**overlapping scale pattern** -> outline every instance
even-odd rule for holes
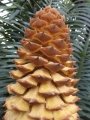
[[[76,102],[80,99],[75,95],[78,91],[78,90],[75,85],[78,81],[79,80],[74,78],[74,77],[77,71],[74,65],[75,65],[75,60],[74,62],[71,58],[72,52],[72,46],[70,42],[69,32],[69,28],[68,27],[65,23],[64,16],[61,15],[55,8],[51,8],[49,5],[42,10],[38,11],[32,19],[31,17],[30,24],[30,28],[26,28],[25,31],[25,35],[21,42],[22,47],[18,49],[17,53],[18,53],[19,57],[20,58],[15,60],[16,67],[17,69],[10,72],[11,77],[16,80],[16,83],[7,86],[8,92],[13,95],[7,99],[6,98],[5,106],[7,109],[4,118],[4,120],[37,120],[35,119],[42,120],[80,120],[77,112],[81,109],[76,105]]]

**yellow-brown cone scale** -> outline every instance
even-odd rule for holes
[[[17,52],[20,58],[15,60],[16,67],[17,69],[10,72],[11,77],[16,80],[16,84],[11,84],[7,86],[8,92],[13,95],[12,96],[6,99],[5,105],[7,109],[5,114],[4,116],[4,120],[37,120],[35,119],[42,120],[80,120],[77,112],[81,109],[76,105],[76,102],[80,99],[75,95],[78,91],[78,90],[75,86],[78,81],[78,80],[74,78],[74,77],[76,73],[76,68],[74,67],[75,63],[76,62],[71,59],[72,52],[72,48],[69,35],[70,35],[68,26],[65,23],[64,18],[55,8],[51,8],[49,5],[42,10],[38,11],[35,15],[30,21],[30,28],[26,28],[25,31],[25,35],[21,42],[22,47],[18,49],[18,51]]]

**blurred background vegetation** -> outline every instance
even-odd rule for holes
[[[49,5],[56,8],[64,15],[65,15],[66,23],[69,25],[71,33],[70,35],[71,37],[71,41],[73,45],[74,52],[73,53],[73,59],[76,60],[77,64],[76,64],[78,69],[77,74],[77,78],[80,78],[80,83],[79,81],[78,87],[81,91],[77,94],[80,96],[81,100],[79,103],[80,108],[81,106],[82,111],[80,111],[81,120],[90,120],[90,0],[0,0],[0,118],[3,116],[4,112],[3,104],[5,100],[5,99],[8,95],[6,88],[6,85],[13,81],[12,80],[9,76],[9,72],[10,70],[15,68],[13,61],[13,59],[18,58],[16,51],[17,49],[20,45],[19,41],[21,40],[24,34],[24,30],[29,24],[29,19],[33,16],[36,11],[41,9],[46,6]]]

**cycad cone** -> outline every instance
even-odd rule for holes
[[[37,120],[35,119],[42,120],[79,120],[78,116],[77,111],[78,113],[79,108],[75,103],[80,99],[75,95],[78,90],[75,86],[78,80],[74,78],[74,77],[76,73],[76,69],[74,66],[75,62],[71,60],[72,48],[70,41],[69,33],[69,29],[67,25],[65,25],[64,17],[54,8],[52,8],[49,6],[44,8],[44,9],[37,12],[36,13],[34,17],[30,21],[30,28],[26,28],[25,32],[25,36],[21,41],[22,47],[18,49],[18,54],[20,58],[20,59],[15,60],[15,62],[17,70],[13,70],[10,74],[12,78],[16,79],[16,83],[15,84],[11,84],[7,86],[8,90],[8,92],[13,95],[7,99],[5,103],[5,105],[7,109],[6,113],[4,117],[4,120]]]

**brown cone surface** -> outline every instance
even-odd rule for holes
[[[75,94],[79,91],[78,90],[75,86],[78,81],[78,80],[74,78],[76,73],[75,63],[76,62],[71,59],[72,51],[72,47],[70,41],[70,35],[68,26],[65,23],[64,16],[61,15],[55,8],[51,8],[49,5],[42,10],[36,12],[35,16],[30,21],[30,29],[28,28],[25,29],[25,35],[21,42],[22,47],[18,49],[17,53],[18,53],[19,57],[20,58],[15,60],[16,67],[17,69],[10,72],[11,78],[16,79],[16,83],[7,86],[8,92],[13,95],[7,99],[6,98],[5,107],[7,108],[6,112],[4,116],[4,120],[58,120],[79,120],[79,117],[77,112],[80,110],[76,103],[79,99]]]

